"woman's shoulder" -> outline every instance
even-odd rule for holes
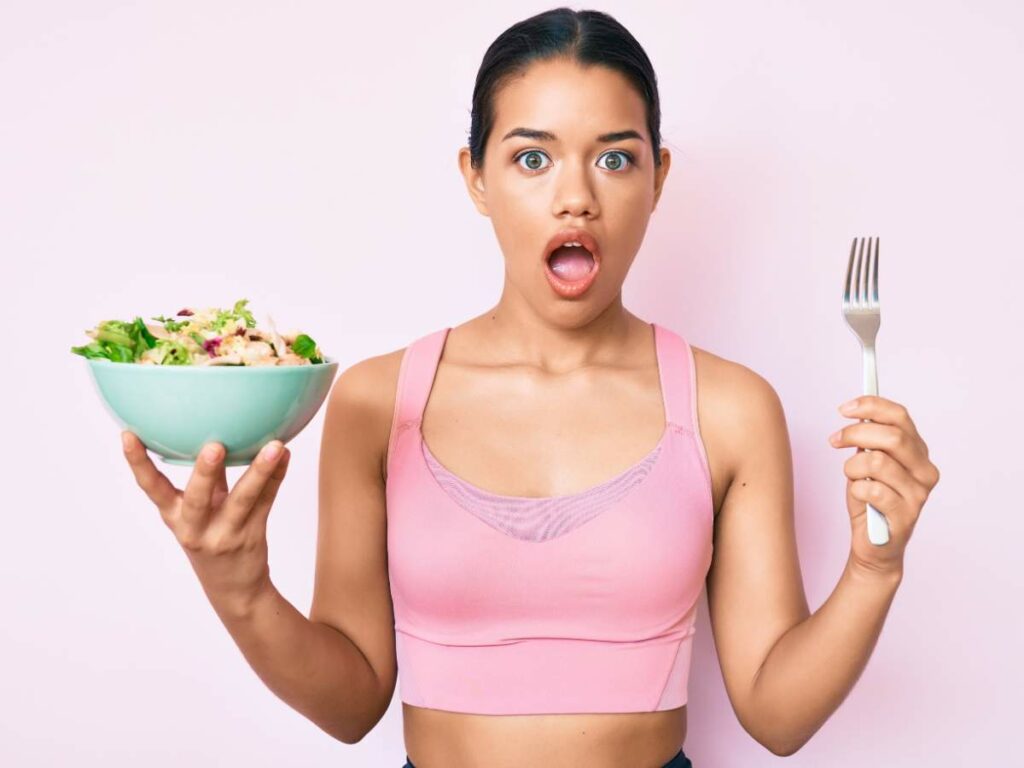
[[[385,461],[397,396],[399,374],[403,357],[407,347],[403,347],[358,360],[339,373],[332,387],[328,400],[328,411],[344,411],[350,415],[346,422],[349,426],[350,439],[357,439],[364,443],[364,448],[372,452],[381,466],[381,478],[386,478]]]
[[[366,408],[373,411],[391,410],[385,407],[389,399],[394,404],[395,393],[387,390],[397,388],[397,381],[403,356],[407,347],[400,348],[362,359],[350,365],[339,373],[332,387],[331,397],[354,399],[359,402]]]
[[[344,399],[350,404],[355,404],[363,411],[379,437],[383,436],[383,443],[386,448],[398,393],[399,378],[404,357],[413,345],[424,341],[438,333],[440,329],[417,335],[404,346],[358,360],[339,374],[332,388],[330,399]]]
[[[704,394],[719,407],[733,409],[740,408],[752,398],[762,398],[775,392],[770,382],[761,374],[745,364],[691,344],[698,387],[704,385]]]
[[[740,362],[698,347],[691,345],[694,356],[699,430],[706,445],[706,452],[713,462],[712,474],[716,476],[716,499],[723,498],[738,468],[743,463],[750,448],[751,430],[777,429],[780,419],[784,420],[780,398],[771,383],[756,370]]]

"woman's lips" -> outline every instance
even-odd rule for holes
[[[591,270],[579,280],[569,281],[562,278],[552,271],[549,261],[544,259],[544,271],[549,283],[556,293],[564,298],[574,298],[580,296],[592,285],[600,269],[600,260],[595,258]]]

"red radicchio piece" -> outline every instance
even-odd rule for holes
[[[216,351],[222,341],[222,337],[214,337],[216,338],[209,339],[204,342],[204,348],[210,357],[216,356]]]
[[[177,316],[193,316],[194,312],[190,309],[186,308],[181,310],[177,313]]]

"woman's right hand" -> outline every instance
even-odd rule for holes
[[[215,442],[204,444],[184,491],[178,489],[154,465],[141,441],[131,431],[122,431],[124,453],[138,484],[158,509],[164,522],[172,531],[188,557],[208,597],[218,611],[243,612],[270,583],[266,527],[270,510],[287,470],[290,453],[278,439],[268,443],[229,492],[226,479],[223,446]],[[278,455],[271,458],[269,449],[279,448]],[[209,451],[213,462],[206,460]]]

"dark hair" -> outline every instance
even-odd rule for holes
[[[647,127],[651,138],[655,165],[660,167],[660,104],[655,73],[647,54],[629,31],[610,15],[596,10],[574,10],[564,6],[538,14],[517,23],[505,30],[487,49],[478,72],[473,93],[469,146],[473,168],[482,168],[485,147],[493,127],[495,116],[495,93],[510,79],[524,73],[530,64],[543,60],[566,58],[584,66],[601,65],[618,71],[630,81],[646,102]]]

